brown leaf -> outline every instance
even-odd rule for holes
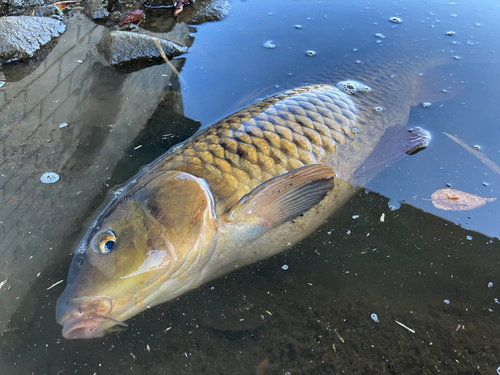
[[[266,358],[259,364],[256,370],[256,375],[264,375],[268,367],[269,363],[269,359],[267,358]]]
[[[175,10],[173,14],[175,16],[182,12],[184,5],[189,5],[191,0],[176,0]]]
[[[145,19],[145,12],[142,10],[138,9],[131,12],[122,20],[119,24],[120,27],[127,24],[131,23],[136,25],[140,23],[141,21]]]
[[[453,189],[442,189],[437,191],[432,194],[432,202],[435,207],[439,209],[453,211],[459,211],[472,210],[480,207],[484,205],[488,202],[496,201],[496,198],[484,198],[457,190]]]

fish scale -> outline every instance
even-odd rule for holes
[[[223,211],[261,184],[271,178],[291,171],[302,166],[317,163],[324,163],[337,147],[353,139],[357,132],[357,109],[351,97],[332,85],[315,85],[288,91],[258,102],[250,107],[231,115],[199,133],[166,158],[153,167],[165,170],[177,170],[186,172],[205,179],[211,187],[212,192],[217,201],[218,211]]]

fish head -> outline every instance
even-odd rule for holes
[[[217,239],[217,228],[213,197],[208,184],[203,180],[186,173],[175,171],[168,171],[154,176],[142,176],[111,203],[101,214],[80,244],[70,267],[67,285],[56,306],[56,319],[63,327],[63,336],[68,339],[101,337],[115,325],[125,325],[123,321],[150,307],[176,297],[186,291],[202,284],[201,272],[214,250]]]

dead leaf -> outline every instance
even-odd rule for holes
[[[143,21],[145,18],[145,12],[142,10],[138,9],[129,13],[119,24],[120,27],[131,23],[136,25]]]
[[[184,5],[188,5],[190,2],[190,0],[177,0],[176,3],[175,7],[175,11],[174,11],[173,15],[176,16],[180,13],[182,12]]]
[[[269,364],[269,360],[270,359],[266,358],[258,365],[256,371],[256,375],[263,375],[267,369]]]
[[[479,196],[453,189],[442,189],[433,193],[431,197],[434,206],[439,209],[451,211],[459,211],[472,210],[482,206],[489,202],[496,200],[496,198],[483,198]]]

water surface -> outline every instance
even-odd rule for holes
[[[497,270],[500,259],[499,199],[473,211],[451,212],[437,210],[428,199],[435,190],[450,187],[485,197],[498,197],[499,176],[442,133],[452,133],[500,165],[498,39],[495,35],[499,9],[495,2],[433,3],[424,1],[373,3],[290,1],[232,1],[230,14],[222,21],[194,26],[190,51],[174,61],[182,79],[178,80],[165,64],[123,74],[103,65],[91,48],[106,30],[77,15],[69,21],[68,30],[48,57],[28,75],[2,69],[7,85],[0,90],[0,222],[0,281],[7,280],[0,291],[0,370],[14,374],[116,373],[215,374],[253,374],[261,361],[270,359],[266,374],[375,373],[402,374],[492,374],[500,364],[500,288]],[[131,319],[127,330],[90,341],[64,341],[53,310],[65,283],[47,288],[65,278],[73,250],[110,190],[126,182],[139,168],[191,134],[245,105],[294,84],[301,77],[313,78],[320,69],[362,59],[385,50],[410,55],[448,54],[450,63],[438,69],[437,84],[456,79],[464,88],[451,99],[412,108],[408,126],[422,126],[434,135],[429,148],[386,169],[314,234],[290,251],[215,281],[176,300],[154,308]],[[38,178],[47,171],[59,172],[61,180],[53,185],[43,185]],[[402,24],[390,23],[389,17],[400,17]],[[271,39],[275,49],[262,46]]]

